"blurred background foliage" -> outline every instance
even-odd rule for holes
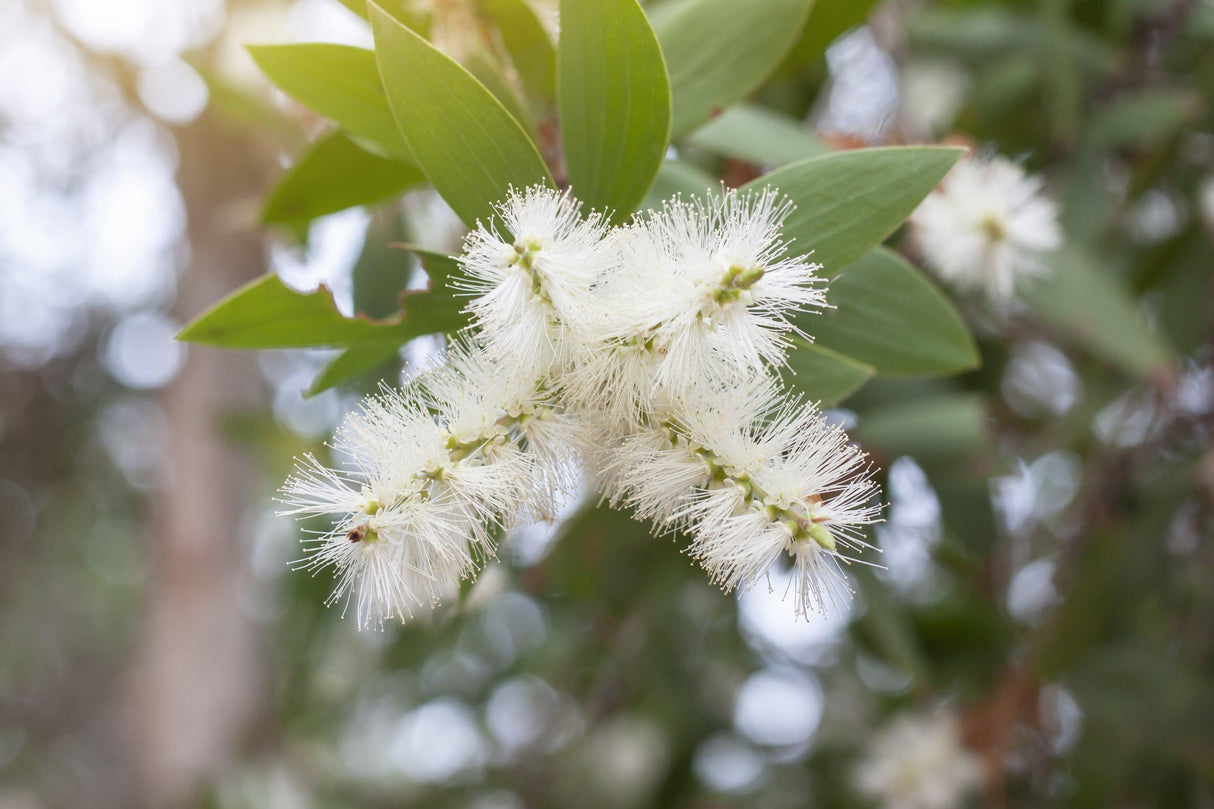
[[[363,150],[268,84],[240,43],[324,40],[369,46],[368,26],[337,1],[9,0],[0,6],[0,785],[0,807],[802,807],[865,807],[851,776],[877,732],[898,717],[947,710],[989,772],[970,804],[997,807],[1214,807],[1214,459],[1209,440],[1214,408],[1214,4],[1207,0],[984,0],[951,2],[818,0],[784,62],[745,104],[681,133],[657,183],[659,194],[718,178],[736,186],[781,163],[840,147],[945,141],[1010,155],[1045,175],[1063,210],[1067,244],[1051,277],[1008,310],[955,300],[978,337],[982,368],[953,379],[872,379],[835,411],[882,466],[889,519],[874,532],[888,570],[856,571],[856,603],[819,621],[795,623],[780,578],[737,598],[719,594],[676,548],[623,515],[581,504],[559,524],[524,530],[455,605],[383,633],[361,633],[323,603],[331,582],[291,572],[298,529],[273,515],[272,497],[294,454],[318,447],[359,394],[426,356],[434,340],[333,360],[333,352],[292,350],[243,355],[173,342],[178,326],[240,284],[270,270],[300,290],[327,283],[344,313],[394,314],[397,293],[422,278],[403,241],[450,252],[461,226],[433,193]],[[543,136],[551,114],[541,81],[528,87],[493,22],[509,3],[417,0],[394,9],[462,61]],[[306,149],[330,151],[332,172],[290,189],[280,167]],[[354,181],[385,203],[345,210],[306,191]],[[657,20],[687,0],[662,0],[646,7]],[[535,0],[540,19],[555,23],[553,7]]]

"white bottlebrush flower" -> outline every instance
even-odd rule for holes
[[[467,237],[459,261],[466,277],[455,281],[456,286],[475,296],[468,307],[481,331],[484,343],[495,356],[545,369],[560,358],[567,323],[581,322],[587,315],[590,285],[603,274],[610,258],[603,246],[608,224],[598,212],[583,216],[580,203],[567,194],[539,186],[513,192],[497,207],[499,218],[489,223],[480,223]]]
[[[1002,157],[965,159],[958,163],[909,218],[912,236],[927,263],[945,280],[963,290],[984,292],[993,299],[1007,299],[1013,296],[1017,282],[1023,277],[1038,275],[1045,271],[1044,255],[1062,246],[1057,205],[1043,192],[1044,182],[1040,177],[1027,175],[1022,167]]]
[[[349,461],[349,471],[329,470],[308,456],[282,489],[288,515],[329,518],[332,526],[306,540],[305,570],[337,569],[332,600],[355,605],[362,626],[408,617],[415,606],[435,603],[494,556],[499,534],[532,519],[552,519],[578,490],[587,461],[600,478],[605,496],[665,530],[687,530],[694,537],[690,551],[726,590],[750,587],[786,554],[795,569],[796,612],[822,609],[848,591],[840,566],[867,547],[860,530],[879,516],[865,457],[811,407],[785,399],[772,367],[783,363],[795,315],[826,305],[816,266],[791,253],[779,230],[791,207],[774,192],[727,192],[706,201],[670,203],[661,211],[610,232],[600,214],[586,215],[569,195],[538,187],[513,193],[498,207],[499,217],[469,234],[460,261],[476,329],[451,346],[442,362],[414,376],[403,390],[386,390],[364,402],[338,432],[335,449]]]
[[[584,457],[585,429],[564,407],[549,376],[530,373],[532,369],[496,359],[474,340],[462,340],[449,348],[444,364],[420,376],[416,382],[430,407],[447,426],[448,432],[464,445],[483,436],[492,436],[484,451],[493,456],[506,448],[519,454],[529,470],[522,499],[524,509],[516,519],[552,519],[564,502],[575,494],[579,479],[578,468]]]
[[[746,589],[763,579],[771,567],[787,556],[794,568],[794,606],[798,616],[825,609],[851,594],[840,565],[871,546],[862,537],[863,526],[878,520],[880,507],[872,502],[875,487],[864,454],[850,444],[843,430],[828,425],[817,410],[797,400],[781,400],[775,381],[753,376],[746,385],[728,389],[702,388],[682,398],[668,418],[654,422],[625,439],[613,453],[612,498],[631,506],[639,516],[655,519],[659,528],[682,528],[691,534],[690,552],[725,590]]]
[[[387,476],[357,472],[346,474],[326,468],[309,455],[297,465],[296,473],[283,485],[283,496],[288,508],[280,513],[299,516],[325,516],[333,519],[331,530],[310,534],[304,543],[306,556],[299,567],[314,573],[333,566],[337,580],[329,604],[342,602],[344,611],[353,601],[359,627],[380,627],[386,619],[407,620],[414,608],[434,604],[449,588],[474,571],[477,563],[467,542],[464,512],[451,497],[431,498],[425,494],[427,483],[421,478],[407,486],[391,482]]]
[[[617,266],[595,286],[596,306],[579,326],[585,344],[611,355],[601,360],[597,379],[593,367],[582,369],[582,392],[601,392],[591,406],[611,406],[602,397],[619,394],[621,380],[627,396],[635,385],[633,369],[648,368],[654,378],[645,382],[678,391],[704,380],[720,381],[784,362],[794,314],[826,305],[817,265],[790,251],[779,230],[792,205],[771,189],[761,192],[728,191],[705,199],[669,202],[660,210],[617,230],[614,240]],[[649,363],[630,356],[643,353],[653,355]]]
[[[864,759],[855,770],[854,777],[857,790],[876,801],[882,809],[955,809],[981,784],[982,772],[980,760],[963,746],[955,718],[947,713],[936,716],[905,716],[896,720],[873,739]]]
[[[433,604],[495,554],[497,533],[515,520],[537,489],[535,456],[521,447],[518,419],[507,414],[495,395],[503,395],[503,387],[478,374],[478,386],[469,385],[466,375],[474,367],[489,373],[481,355],[462,348],[455,362],[420,376],[405,391],[387,390],[365,401],[360,410],[349,416],[337,436],[335,449],[350,460],[351,472],[331,471],[308,456],[282,488],[287,515],[331,517],[332,527],[306,542],[305,570],[336,568],[337,583],[331,601],[355,602],[360,626],[380,626],[386,618],[408,619],[414,606]]]

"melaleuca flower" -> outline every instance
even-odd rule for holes
[[[403,390],[386,390],[364,402],[339,430],[335,449],[349,460],[349,471],[332,470],[307,457],[283,488],[288,515],[329,518],[332,526],[306,541],[305,569],[337,568],[332,602],[355,603],[362,626],[408,617],[414,606],[436,603],[495,555],[499,536],[534,519],[552,519],[576,492],[587,464],[598,475],[605,496],[666,531],[687,530],[693,539],[690,551],[726,590],[750,587],[786,554],[797,573],[796,611],[820,609],[848,589],[839,565],[866,546],[859,530],[878,516],[864,456],[812,408],[785,399],[772,367],[783,363],[795,314],[826,305],[815,266],[789,253],[779,229],[791,206],[772,193],[729,192],[707,201],[668,204],[661,212],[611,231],[598,213],[585,216],[571,196],[539,187],[509,195],[491,226],[480,225],[465,241],[463,289],[472,292],[473,329],[457,340],[438,364],[414,376]]]
[[[945,714],[936,716],[905,716],[896,720],[872,740],[864,758],[854,772],[855,785],[860,792],[877,801],[883,809],[957,809],[982,781],[981,760],[963,746],[955,717]]]
[[[1020,278],[1045,272],[1044,255],[1062,245],[1057,205],[1043,193],[1044,182],[1040,177],[1028,176],[1022,167],[999,156],[989,159],[961,160],[909,218],[912,236],[927,263],[942,278],[963,290],[980,291],[995,299],[1010,299]]]
[[[351,460],[350,473],[327,469],[308,456],[282,489],[288,513],[303,516],[329,515],[334,527],[307,542],[306,570],[336,566],[338,581],[331,600],[356,601],[360,625],[380,625],[387,618],[407,619],[413,606],[435,603],[496,553],[497,535],[527,513],[552,511],[553,483],[564,473],[575,432],[534,378],[513,378],[475,346],[460,344],[453,349],[447,363],[418,376],[404,391],[386,390],[364,402],[361,410],[351,415],[337,435],[336,450]]]
[[[417,377],[416,384],[430,407],[460,442],[472,442],[485,435],[521,451],[528,465],[527,493],[522,499],[524,506],[514,523],[526,518],[551,520],[566,500],[574,495],[579,481],[578,468],[583,460],[586,429],[565,409],[549,376],[536,374],[525,365],[520,368],[490,356],[481,344],[465,339],[449,347],[444,364]]]
[[[638,515],[656,520],[659,528],[682,529],[692,536],[689,551],[724,590],[746,589],[763,579],[771,566],[786,556],[795,569],[795,611],[800,615],[822,610],[851,594],[840,564],[855,560],[854,554],[871,547],[862,537],[863,526],[878,520],[880,507],[872,501],[875,488],[864,454],[850,444],[843,430],[828,425],[817,410],[797,400],[782,399],[773,379],[752,378],[749,385],[727,390],[701,388],[681,400],[659,420],[637,430],[615,450],[614,498],[633,507]]]
[[[603,273],[610,257],[603,244],[608,225],[601,215],[593,212],[582,218],[580,202],[565,194],[538,185],[522,192],[512,191],[506,201],[497,206],[500,220],[480,224],[467,236],[459,262],[466,276],[454,283],[475,296],[469,307],[488,350],[499,358],[532,364],[544,370],[561,357],[567,323],[582,322],[587,316],[590,284]]]
[[[797,313],[826,305],[817,266],[790,252],[779,231],[792,206],[771,189],[758,193],[731,191],[703,200],[668,202],[663,209],[618,230],[614,240],[616,266],[595,287],[597,305],[588,319],[577,324],[586,344],[614,356],[603,362],[603,380],[583,379],[584,389],[615,391],[619,380],[609,378],[621,361],[628,369],[652,365],[652,385],[664,385],[675,391],[704,380],[726,380],[784,360],[790,332],[798,331],[790,319]],[[623,377],[626,395],[636,386],[632,372]],[[631,354],[649,354],[655,358],[650,364],[627,357]]]

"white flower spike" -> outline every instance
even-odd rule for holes
[[[485,347],[494,356],[514,362],[523,362],[544,370],[565,359],[562,354],[566,324],[582,322],[588,315],[590,285],[605,272],[611,257],[603,247],[608,223],[598,212],[582,217],[581,206],[571,195],[537,185],[520,192],[514,190],[498,208],[500,221],[481,223],[467,236],[459,262],[467,277],[455,282],[461,289],[475,296],[468,308],[479,327]]]
[[[332,602],[354,603],[362,627],[409,617],[413,607],[436,603],[495,555],[499,534],[537,519],[552,519],[576,492],[589,463],[608,498],[665,531],[686,531],[692,539],[689,551],[725,590],[750,588],[785,556],[796,571],[795,611],[821,610],[850,593],[841,566],[867,547],[861,529],[879,517],[870,470],[862,454],[811,406],[786,397],[772,368],[783,364],[797,314],[826,306],[817,266],[790,252],[779,231],[792,206],[774,192],[726,192],[703,201],[668,203],[663,210],[611,231],[599,213],[585,215],[572,196],[537,187],[513,193],[498,207],[500,222],[479,225],[465,240],[462,288],[472,294],[473,330],[456,340],[441,363],[414,376],[403,390],[386,390],[364,402],[339,431],[335,449],[350,460],[350,472],[334,471],[307,457],[282,489],[287,515],[330,518],[331,527],[306,541],[306,570],[337,569]]]
[[[872,547],[862,537],[863,526],[879,520],[880,506],[874,502],[875,488],[864,454],[851,444],[842,429],[829,426],[816,409],[797,400],[782,399],[775,381],[753,378],[747,386],[725,391],[709,389],[698,391],[669,412],[669,417],[636,432],[615,449],[614,500],[632,505],[638,517],[654,519],[660,529],[684,529],[692,536],[689,551],[724,590],[745,590],[765,578],[771,566],[787,555],[794,568],[794,608],[798,615],[821,612],[850,596],[850,587],[840,565],[854,561],[856,554]]]
[[[826,306],[818,265],[790,252],[779,230],[793,206],[771,189],[760,192],[729,191],[689,202],[677,200],[615,232],[616,268],[594,288],[598,305],[578,331],[585,341],[610,356],[591,358],[573,387],[575,398],[595,392],[622,392],[626,397],[658,385],[677,391],[705,380],[724,382],[784,361],[789,333],[800,333],[791,319],[798,313]],[[610,408],[600,394],[589,406]],[[628,355],[649,355],[647,361]]]

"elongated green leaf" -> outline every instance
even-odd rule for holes
[[[399,359],[399,346],[389,344],[361,346],[347,349],[328,362],[317,376],[305,395],[310,397],[332,388],[355,380],[391,362]]]
[[[462,67],[379,8],[371,6],[371,19],[380,71],[394,117],[419,166],[446,201],[466,224],[493,216],[493,203],[504,198],[511,187],[520,188],[539,183],[553,183],[531,139],[498,100]]]
[[[412,162],[412,156],[396,125],[386,99],[373,52],[362,48],[331,44],[310,43],[286,45],[252,46],[249,51],[261,69],[275,85],[305,106],[340,125],[346,133],[357,140],[364,141],[388,155]]]
[[[181,340],[228,348],[344,347],[360,345],[398,345],[423,334],[456,331],[467,322],[461,310],[462,303],[448,294],[421,292],[403,295],[401,314],[392,320],[374,320],[361,316],[346,318],[338,311],[328,290],[323,288],[311,293],[300,293],[287,287],[278,276],[271,274],[256,280],[237,290],[193,321],[178,336]]]
[[[793,200],[797,207],[785,222],[784,235],[795,240],[793,249],[803,252],[813,251],[813,259],[823,265],[827,275],[833,275],[879,244],[898,227],[947,172],[964,150],[956,148],[938,147],[891,147],[840,152],[798,162],[760,177],[748,184],[746,188],[774,187]]]
[[[672,137],[679,137],[752,92],[771,74],[800,36],[814,0],[673,0],[655,17],[654,25],[669,72],[673,101]]]
[[[988,415],[986,405],[980,394],[944,394],[897,402],[861,414],[858,426],[854,432],[864,446],[879,452],[888,458],[909,455],[920,457],[933,457],[966,455],[982,447],[988,436]]]
[[[366,229],[361,252],[350,273],[351,296],[354,311],[376,319],[394,317],[399,309],[400,297],[418,273],[418,264],[414,257],[392,247],[411,236],[411,230],[400,210],[392,208],[376,212]]]
[[[449,279],[461,271],[455,257],[446,254],[407,244],[395,245],[416,255],[430,280],[432,288],[449,287]]]
[[[660,165],[656,180],[640,206],[642,210],[647,209],[659,210],[662,206],[662,202],[680,194],[686,196],[703,196],[720,188],[719,181],[707,172],[693,164],[678,160],[666,160]]]
[[[424,183],[426,179],[419,169],[410,164],[377,156],[361,148],[339,131],[335,131],[318,139],[283,176],[270,193],[263,208],[262,219],[264,223],[299,223],[354,206],[373,203],[398,194],[410,187]]]
[[[763,107],[742,103],[734,106],[693,133],[686,140],[692,145],[720,155],[744,160],[763,165],[778,165],[827,154],[829,150],[802,122]]]
[[[1093,353],[1134,376],[1143,377],[1166,370],[1173,360],[1174,352],[1164,337],[1148,327],[1142,313],[1120,281],[1100,267],[1096,258],[1077,249],[1066,249],[1051,257],[1052,273],[1024,284],[1022,296],[1038,316]]]
[[[531,6],[526,0],[480,0],[480,7],[483,13],[494,22],[527,94],[534,104],[541,107],[554,104],[556,96],[556,49],[547,31]]]
[[[361,2],[360,0],[339,0],[340,3],[352,12],[364,19],[368,19],[365,2]]]
[[[558,99],[565,156],[573,193],[591,208],[611,210],[622,216],[630,214],[651,186],[668,144],[671,114],[670,88],[662,53],[653,30],[636,0],[561,0],[561,32],[558,47]]]
[[[388,12],[415,31],[428,38],[430,34],[431,14],[413,0],[385,0],[380,5]],[[344,6],[365,20],[370,21],[366,0],[337,0]]]
[[[780,371],[785,383],[791,389],[803,394],[810,400],[819,402],[823,407],[832,406],[842,401],[862,387],[876,373],[871,366],[841,355],[824,347],[806,342],[796,337],[788,358],[787,367]]]
[[[534,142],[536,127],[534,119],[524,99],[505,76],[500,65],[492,55],[484,49],[476,49],[466,56],[461,63],[476,80],[489,90]]]
[[[1200,97],[1190,92],[1152,89],[1121,95],[1092,118],[1087,126],[1088,133],[1087,144],[1094,148],[1137,146],[1149,146],[1174,136],[1201,112],[1202,104]]]
[[[849,266],[830,283],[826,299],[836,308],[819,313],[802,315],[797,323],[805,332],[814,336],[816,345],[830,349],[870,365],[881,375],[900,376],[924,376],[950,374],[974,368],[980,362],[976,346],[962,319],[947,298],[917,270],[895,253],[885,248],[877,248]]]
[[[876,4],[875,0],[818,0],[814,4],[800,41],[795,45],[793,57],[803,62],[820,59],[832,41],[850,29],[863,23],[866,19],[872,7]]]

